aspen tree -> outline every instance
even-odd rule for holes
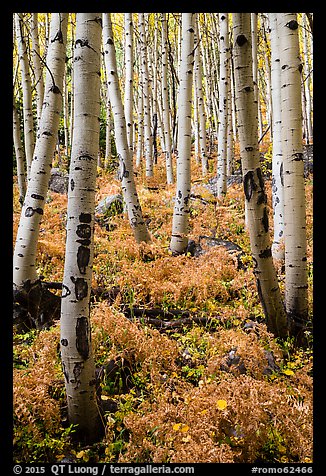
[[[67,157],[69,154],[69,109],[68,94],[67,79],[67,75],[65,71],[65,76],[63,86],[63,116],[64,138],[64,152]]]
[[[153,139],[151,127],[150,100],[150,94],[149,77],[147,57],[147,43],[144,13],[138,13],[138,22],[141,44],[141,65],[143,100],[144,122],[144,146],[145,150],[146,172],[146,177],[153,177]]]
[[[162,29],[162,99],[162,119],[164,134],[165,157],[166,161],[166,167],[167,183],[172,185],[173,181],[172,156],[171,126],[170,128],[170,113],[168,93],[168,49],[167,26],[167,22],[166,13],[161,13]]]
[[[309,39],[308,41],[309,33],[307,27],[306,14],[303,14],[303,60],[303,79],[304,93],[306,101],[306,108],[307,130],[307,144],[311,144],[313,141],[312,112],[312,102],[310,88],[311,83],[311,79],[309,61]]]
[[[231,53],[230,36],[229,38],[229,51],[228,72],[227,70],[228,80],[227,99],[228,103],[227,108],[227,164],[227,175],[229,176],[233,174],[234,168],[234,143],[235,137],[233,134],[233,122],[232,99],[232,88],[231,73],[232,75],[231,66]]]
[[[275,269],[273,264],[270,243],[267,204],[267,198],[264,187],[264,181],[260,167],[258,146],[256,105],[254,95],[254,88],[252,66],[252,55],[250,25],[250,13],[233,13],[234,53],[235,90],[238,118],[238,127],[245,199],[247,206],[248,227],[255,274],[258,292],[265,316],[268,329],[276,335],[284,338],[288,333],[287,319],[283,305]]]
[[[23,204],[26,191],[26,180],[24,160],[25,160],[24,153],[24,149],[21,141],[21,137],[20,120],[16,105],[14,99],[13,108],[13,134],[15,153],[16,160],[17,176],[19,192],[19,201],[22,206]]]
[[[121,181],[123,194],[127,209],[130,225],[133,231],[137,243],[143,241],[147,242],[151,240],[142,215],[141,205],[140,205],[134,179],[134,175],[132,159],[127,139],[126,123],[119,84],[117,68],[114,41],[110,14],[103,13],[103,42],[108,84],[108,89],[114,121],[114,125],[116,145],[120,166],[119,176]]]
[[[29,69],[29,65],[27,53],[26,34],[26,29],[24,25],[24,19],[23,14],[15,13],[15,23],[16,35],[18,46],[19,61],[22,79],[23,103],[23,115],[24,141],[25,155],[27,166],[27,177],[29,177],[31,165],[33,157],[35,141],[34,136],[34,126],[32,100],[31,79]]]
[[[127,136],[128,144],[132,158],[133,152],[133,28],[132,13],[124,13],[125,37],[125,89],[124,104],[126,121],[127,131]]]
[[[35,79],[36,98],[37,110],[37,126],[39,126],[42,111],[43,103],[44,92],[43,69],[41,65],[40,54],[39,38],[38,31],[38,13],[31,13],[31,27],[32,49],[31,54],[33,63]]]
[[[108,169],[111,157],[112,150],[111,139],[112,124],[111,113],[111,106],[108,91],[106,93],[106,127],[105,154],[104,167],[106,171]]]
[[[270,25],[271,55],[271,95],[273,112],[272,117],[273,121],[272,126],[273,133],[272,138],[272,199],[273,211],[274,231],[272,249],[273,258],[277,259],[284,260],[284,198],[283,175],[282,140],[281,133],[281,77],[280,54],[279,31],[277,19],[277,14],[273,13],[269,13]]]
[[[179,113],[178,118],[179,125],[177,167],[177,177],[175,203],[174,208],[170,246],[171,253],[176,255],[184,252],[188,243],[189,206],[191,182],[190,166],[191,150],[191,114],[192,94],[194,51],[194,28],[195,14],[189,13],[182,13],[182,32],[180,74],[180,86],[178,98]]]
[[[198,110],[197,110],[199,122],[199,153],[201,158],[202,170],[202,175],[205,176],[208,172],[207,144],[206,131],[206,116],[204,104],[203,84],[202,71],[202,64],[200,52],[199,41],[200,43],[198,24],[196,19],[195,26],[195,34],[194,39],[195,43],[194,66],[194,77],[196,93],[197,104]]]
[[[229,51],[228,13],[219,13],[219,39],[220,61],[219,88],[219,117],[218,140],[217,173],[217,196],[221,197],[227,193],[227,142],[228,110],[228,73]]]
[[[90,300],[94,243],[94,219],[97,160],[99,144],[100,86],[101,13],[76,13],[76,37],[74,55],[75,82],[74,89],[75,102],[74,109],[74,128],[69,177],[66,248],[61,309],[61,332],[60,339],[61,355],[67,399],[69,424],[77,425],[77,435],[81,440],[90,441],[96,440],[102,430],[96,398],[96,389],[95,368],[92,350],[90,316]]]
[[[300,59],[297,16],[294,12],[277,14],[279,24],[281,80],[281,109],[282,131],[283,172],[284,188],[284,229],[285,251],[285,304],[287,313],[292,322],[295,332],[303,328],[306,323],[308,316],[306,236],[306,219],[304,170],[302,140],[301,74],[302,66]]]
[[[143,103],[143,95],[142,86],[143,84],[141,80],[139,80],[138,97],[138,115],[137,113],[138,118],[137,139],[136,163],[136,167],[140,167],[141,163],[141,160],[143,156],[144,140],[144,126]]]
[[[36,256],[40,222],[43,215],[53,157],[57,139],[62,102],[63,77],[64,71],[67,28],[67,13],[58,13],[51,15],[50,41],[47,53],[47,68],[45,86],[44,102],[39,130],[37,135],[37,139],[25,198],[21,213],[15,246],[13,264],[14,264],[13,279],[14,285],[19,287],[28,281],[32,283],[38,279],[36,268]]]
[[[258,83],[258,46],[257,48],[258,40],[257,33],[258,23],[258,13],[251,13],[251,31],[252,53],[252,60],[254,91],[255,102],[257,106],[257,113],[259,132],[259,136],[261,137],[263,132],[262,128],[262,124],[260,110],[260,97]]]

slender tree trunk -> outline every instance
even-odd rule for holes
[[[306,233],[305,190],[302,139],[301,78],[302,65],[300,60],[297,17],[295,13],[277,14],[279,23],[281,50],[280,57],[281,67],[282,137],[284,196],[285,272],[285,303],[287,312],[294,328],[294,333],[298,332],[305,326],[308,316]]]
[[[285,337],[288,331],[287,324],[287,319],[283,305],[279,288],[275,269],[273,265],[270,243],[267,204],[267,198],[264,188],[264,183],[259,161],[258,139],[257,132],[257,119],[252,68],[252,49],[250,43],[250,13],[233,13],[234,35],[234,63],[236,94],[236,100],[238,116],[238,126],[245,198],[247,205],[248,226],[252,253],[255,266],[254,271],[257,283],[258,292],[265,316],[268,329],[278,336]]]
[[[63,86],[63,111],[64,133],[64,145],[65,155],[68,156],[69,154],[69,112],[68,95],[67,76],[67,72],[65,71],[64,81]]]
[[[132,158],[133,154],[133,30],[132,13],[124,13],[125,27],[125,98],[124,103],[126,120],[128,144]]]
[[[13,281],[16,286],[21,286],[27,281],[33,282],[37,280],[36,261],[37,244],[38,240],[40,223],[43,214],[48,187],[53,156],[58,135],[59,121],[62,108],[62,95],[67,27],[67,14],[63,13],[52,14],[51,21],[50,41],[47,56],[47,64],[48,68],[46,76],[44,103],[31,169],[30,176],[21,215],[18,229],[13,262],[14,266]]]
[[[166,161],[166,165],[167,183],[172,185],[173,181],[172,156],[171,126],[170,128],[170,112],[168,94],[168,49],[167,28],[167,24],[166,13],[161,13],[162,23],[162,116],[162,120],[164,132],[165,157]]]
[[[108,79],[108,89],[114,120],[114,124],[116,144],[120,165],[120,170],[119,174],[122,185],[122,189],[129,217],[129,221],[137,243],[142,241],[149,242],[151,239],[145,224],[142,214],[134,179],[133,165],[127,139],[126,124],[118,78],[114,42],[110,14],[103,14],[103,36],[105,60]]]
[[[201,160],[202,168],[202,175],[206,176],[208,172],[207,144],[206,129],[206,116],[204,104],[203,84],[202,69],[202,63],[200,54],[199,37],[199,32],[197,20],[196,19],[195,26],[195,48],[194,61],[195,59],[194,68],[194,80],[195,82],[198,108],[199,130],[199,148]]]
[[[184,252],[188,243],[188,236],[189,208],[191,181],[190,169],[191,147],[191,114],[193,71],[194,28],[195,14],[189,13],[182,13],[182,42],[180,72],[180,87],[178,100],[179,110],[179,127],[178,142],[177,175],[176,192],[172,228],[172,233],[170,245],[170,249],[173,254],[179,254]]]
[[[139,81],[138,102],[138,125],[137,144],[136,163],[136,167],[140,167],[141,163],[141,160],[143,156],[144,138],[144,126],[143,103],[143,84],[141,80]]]
[[[24,136],[24,140],[25,154],[27,166],[27,177],[29,177],[34,150],[35,141],[34,140],[34,127],[32,101],[31,80],[29,69],[27,51],[27,47],[25,39],[25,31],[22,14],[15,14],[16,36],[18,45],[19,61],[22,78],[23,102],[23,114]]]
[[[254,86],[254,94],[255,102],[257,106],[257,113],[259,133],[259,137],[261,137],[263,132],[262,128],[262,124],[260,110],[260,99],[258,83],[258,62],[257,60],[258,56],[257,29],[258,17],[258,13],[251,13],[251,30],[252,52],[253,78]]]
[[[229,49],[228,15],[227,13],[219,13],[219,38],[220,60],[219,91],[219,118],[218,141],[217,172],[217,196],[221,197],[226,194],[227,190],[227,127],[228,123],[227,119],[228,111],[228,84],[229,80],[228,75]]]
[[[108,90],[107,92],[106,90],[106,139],[104,167],[106,171],[108,169],[111,158],[111,153],[112,149],[111,144],[111,134],[112,126],[111,111],[111,107]]]
[[[313,143],[313,138],[312,115],[312,111],[311,105],[312,103],[310,89],[311,80],[309,62],[309,57],[308,36],[309,34],[307,30],[306,14],[303,14],[303,37],[304,41],[303,46],[303,56],[304,60],[303,65],[303,73],[304,89],[306,101],[307,133],[308,131],[307,140],[307,144]]]
[[[25,160],[24,153],[24,149],[21,141],[21,137],[20,120],[18,112],[14,101],[13,108],[13,134],[15,153],[16,158],[17,176],[19,192],[19,201],[22,206],[23,204],[26,191],[26,180],[24,160]]]
[[[44,92],[43,69],[41,65],[40,54],[39,40],[38,29],[38,13],[31,13],[31,27],[32,49],[32,59],[34,68],[35,80],[36,93],[37,115],[37,127],[39,127],[42,112]]]
[[[270,34],[271,46],[271,84],[272,106],[273,111],[272,115],[273,121],[272,130],[273,128],[272,142],[273,146],[272,165],[272,196],[274,227],[274,234],[272,248],[272,252],[273,258],[277,259],[284,260],[284,201],[283,166],[282,147],[281,124],[281,80],[280,57],[279,29],[277,19],[277,14],[273,13],[269,13],[270,25],[271,30]]]
[[[141,41],[141,67],[142,73],[143,95],[144,124],[144,142],[145,148],[146,170],[146,177],[153,177],[153,140],[151,128],[150,99],[149,75],[148,71],[146,35],[144,14],[139,12],[138,16],[139,30]]]
[[[61,310],[61,333],[60,338],[61,354],[67,399],[69,423],[77,425],[78,438],[87,442],[96,440],[102,429],[96,400],[95,371],[91,340],[90,309],[90,299],[93,255],[94,251],[94,219],[97,159],[99,144],[100,82],[101,13],[76,13],[76,38],[74,54],[75,84],[74,131],[70,167],[68,197],[66,249]]]

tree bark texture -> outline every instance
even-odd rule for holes
[[[281,52],[280,56],[281,64],[281,90],[283,173],[284,187],[284,222],[285,256],[285,302],[287,313],[292,320],[294,327],[302,327],[307,319],[308,310],[307,277],[307,259],[305,192],[302,138],[301,76],[302,67],[299,50],[297,14],[293,13],[277,14],[280,31]]]
[[[280,55],[279,32],[277,14],[273,13],[269,13],[270,26],[271,54],[271,88],[273,115],[272,113],[273,122],[272,147],[273,147],[272,164],[272,195],[274,230],[272,249],[273,258],[284,260],[284,194],[283,171],[282,141],[281,130],[281,76]]]
[[[127,136],[128,144],[132,159],[133,151],[133,28],[132,13],[124,13],[125,27],[125,95],[124,103],[126,120],[127,132]]]
[[[167,28],[167,24],[166,13],[161,13],[162,23],[162,118],[165,150],[166,166],[167,183],[172,185],[173,181],[172,156],[172,142],[171,137],[170,116],[170,112],[168,94],[168,47]]]
[[[67,25],[68,14],[58,13],[51,16],[50,40],[47,55],[47,71],[45,85],[44,101],[40,125],[38,132],[32,164],[26,193],[19,224],[14,252],[14,261],[13,281],[16,286],[22,286],[24,282],[28,280],[32,282],[37,279],[36,262],[37,247],[40,224],[43,214],[52,164],[52,160],[58,135],[59,121],[62,108],[62,99],[63,81],[66,47]]]
[[[194,28],[195,14],[189,13],[182,13],[182,42],[181,53],[180,76],[180,86],[178,98],[179,111],[178,116],[179,125],[178,140],[177,175],[176,192],[172,228],[172,234],[170,244],[170,249],[173,254],[179,254],[184,252],[188,243],[189,203],[190,199],[191,177],[190,163],[191,155],[191,113],[192,93],[194,52]]]
[[[75,83],[74,90],[74,128],[69,177],[66,248],[61,309],[61,332],[60,339],[61,355],[67,398],[69,423],[78,425],[77,433],[81,440],[92,441],[98,438],[101,428],[98,406],[96,400],[96,389],[95,368],[92,350],[90,316],[90,300],[93,256],[94,250],[94,219],[97,161],[99,145],[100,89],[100,56],[102,25],[100,13],[76,13],[76,36],[74,52]]]
[[[108,85],[108,89],[114,121],[114,125],[116,144],[120,166],[119,177],[121,181],[123,194],[127,209],[130,223],[132,229],[137,243],[150,241],[150,236],[143,218],[135,183],[132,159],[127,139],[126,123],[119,84],[117,68],[114,41],[110,14],[103,14],[103,32],[104,52],[106,65]]]
[[[228,102],[228,86],[229,78],[228,72],[229,52],[228,13],[219,13],[219,39],[220,61],[219,90],[219,117],[218,140],[217,173],[217,196],[221,197],[227,193],[227,150]]]
[[[147,55],[147,50],[145,20],[143,13],[138,13],[138,20],[141,45],[141,66],[143,101],[144,127],[144,143],[146,166],[146,177],[153,177],[153,137],[151,127],[150,98],[150,92],[149,77]]]
[[[262,173],[260,168],[257,129],[257,118],[252,68],[252,55],[249,13],[233,13],[234,35],[234,64],[236,95],[236,101],[238,117],[238,126],[245,198],[247,205],[248,228],[258,292],[265,316],[268,329],[276,335],[283,337],[287,335],[287,319],[283,305],[279,288],[275,269],[273,265],[270,242],[267,201]]]
[[[27,177],[29,177],[33,156],[35,143],[34,134],[34,128],[33,111],[32,100],[31,79],[27,54],[26,35],[23,14],[16,13],[15,16],[15,25],[18,47],[19,61],[22,79],[23,101],[23,115],[24,137],[25,156],[27,165]]]

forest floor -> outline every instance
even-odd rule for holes
[[[276,339],[267,331],[255,284],[249,239],[244,220],[244,198],[241,184],[231,184],[225,198],[217,200],[205,186],[212,173],[202,180],[199,164],[192,167],[193,196],[191,203],[189,238],[198,243],[201,235],[232,242],[242,248],[241,267],[235,256],[222,246],[209,246],[201,241],[204,253],[194,256],[190,253],[175,258],[169,251],[173,208],[174,186],[165,184],[164,159],[160,155],[153,179],[146,179],[143,172],[137,171],[136,182],[144,217],[152,237],[151,244],[136,245],[126,216],[122,213],[108,218],[104,224],[96,221],[91,312],[93,350],[101,382],[98,391],[104,410],[105,436],[99,442],[87,446],[73,442],[74,427],[67,423],[64,383],[59,352],[59,321],[47,329],[14,334],[14,462],[117,462],[121,463],[272,462],[312,462],[313,431],[312,404],[312,349],[296,347],[293,341]],[[65,250],[65,230],[67,195],[49,191],[41,228],[38,251],[38,272],[44,281],[62,282]],[[309,305],[312,318],[312,174],[306,178]],[[108,195],[121,193],[121,186],[114,173],[98,171],[96,203]],[[14,189],[14,239],[21,210],[16,183]],[[270,229],[272,229],[271,196],[271,180],[265,180],[270,209]],[[281,289],[284,293],[284,276],[281,265],[276,263]]]

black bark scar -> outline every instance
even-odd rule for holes
[[[252,171],[248,171],[245,175],[243,179],[244,190],[245,196],[248,202],[249,202],[252,196],[253,192],[253,191],[257,189],[257,186],[254,181],[254,172]]]
[[[86,274],[86,269],[90,259],[90,249],[87,247],[81,245],[78,249],[77,256],[77,263],[79,270],[81,274]]]
[[[89,354],[89,332],[88,319],[84,316],[77,318],[76,329],[76,347],[78,352],[85,361],[88,358]]]
[[[75,284],[75,291],[76,299],[79,301],[83,299],[87,296],[88,292],[88,285],[85,279],[83,278],[76,278],[73,276],[70,277],[71,281]]]

